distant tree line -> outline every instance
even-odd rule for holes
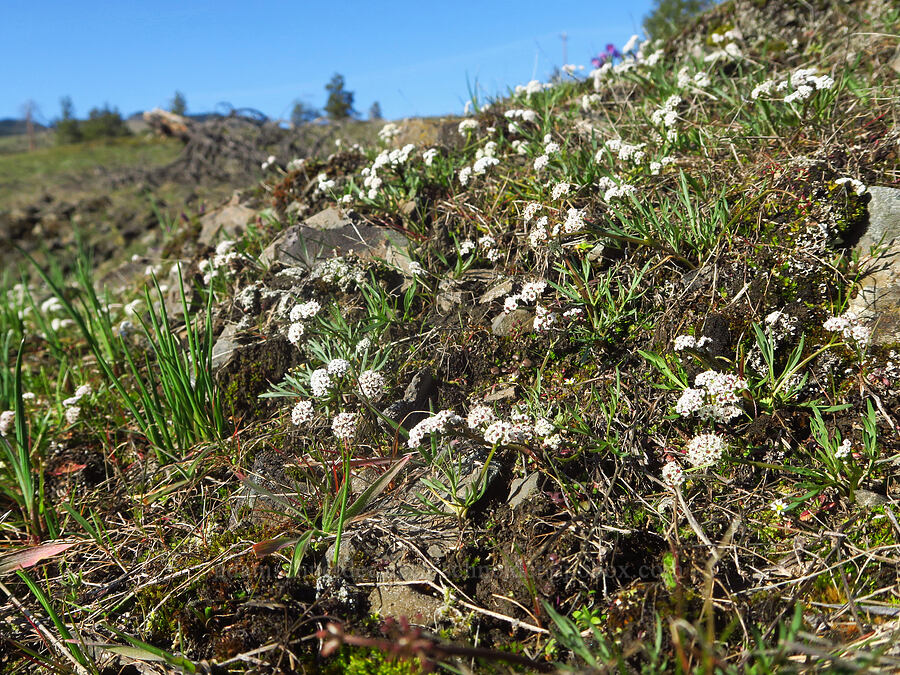
[[[54,125],[57,143],[67,144],[100,139],[127,136],[131,134],[118,110],[106,104],[102,107],[90,109],[87,119],[79,120],[75,117],[73,101],[67,96],[61,99],[61,115]]]

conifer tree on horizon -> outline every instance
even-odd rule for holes
[[[324,111],[330,119],[336,120],[340,120],[355,116],[356,112],[353,108],[354,93],[346,90],[344,78],[341,74],[335,73],[330,81],[325,87],[329,93],[327,101],[324,107]]]

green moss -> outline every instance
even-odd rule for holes
[[[413,675],[423,672],[416,660],[393,660],[379,650],[344,647],[338,655],[322,664],[320,672],[326,675]]]

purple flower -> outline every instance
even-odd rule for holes
[[[610,43],[606,45],[605,51],[599,54],[591,60],[592,65],[597,68],[610,61],[621,58],[621,54],[615,46],[614,44]]]

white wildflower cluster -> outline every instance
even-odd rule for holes
[[[204,276],[204,283],[209,284],[213,279],[229,275],[237,269],[240,263],[245,259],[242,254],[234,250],[236,242],[231,240],[225,240],[216,245],[214,255],[210,258],[202,260],[198,263],[198,269]]]
[[[727,422],[741,414],[741,410],[736,404],[739,400],[739,392],[747,388],[746,381],[732,374],[718,372],[710,370],[701,373],[696,376],[693,388],[689,388],[684,391],[675,406],[675,411],[683,417],[695,416],[701,419],[719,422]]]
[[[607,176],[602,176],[597,182],[597,186],[604,191],[604,201],[609,202],[616,199],[622,199],[635,194],[636,190],[635,186],[623,182],[619,183],[615,180]]]
[[[367,337],[363,337],[355,346],[354,351],[355,356],[361,356],[367,353],[372,346],[372,342],[371,338]]]
[[[704,62],[714,62],[722,60],[737,60],[742,58],[743,54],[741,49],[739,43],[743,38],[741,31],[735,27],[725,31],[717,31],[711,34],[710,39],[717,48],[704,58]]]
[[[682,89],[690,86],[694,86],[701,89],[708,87],[711,83],[709,75],[704,71],[698,71],[692,76],[689,71],[689,67],[685,66],[679,70],[677,77],[677,86]]]
[[[663,482],[673,490],[683,484],[685,480],[684,472],[680,465],[674,461],[670,461],[665,464],[662,469],[661,474]]]
[[[536,332],[547,332],[556,322],[557,318],[557,314],[542,306],[538,305],[535,308],[535,313],[533,323],[533,327]]]
[[[359,392],[365,397],[373,401],[377,401],[383,396],[385,389],[385,381],[383,376],[379,373],[373,370],[366,370],[359,374],[357,385]]]
[[[672,142],[677,137],[677,133],[674,128],[678,120],[677,107],[682,103],[682,98],[677,95],[671,95],[661,107],[654,110],[651,116],[651,121],[654,125],[666,128],[666,140]]]
[[[530,100],[531,96],[542,92],[553,87],[552,83],[542,83],[537,80],[531,80],[525,85],[517,85],[514,90],[516,95],[520,95],[524,93],[526,97],[526,100]]]
[[[332,431],[335,437],[342,440],[350,440],[355,436],[358,418],[358,414],[351,412],[340,412],[332,419]]]
[[[527,142],[521,139],[517,139],[512,141],[511,146],[514,152],[518,155],[523,156],[528,154],[528,146]]]
[[[350,370],[350,364],[346,359],[338,358],[334,358],[327,363],[326,370],[329,375],[338,378],[342,377]]]
[[[541,172],[549,163],[549,157],[546,153],[536,157],[533,163],[533,167],[536,171]]]
[[[483,251],[486,258],[492,262],[496,262],[502,258],[502,252],[497,246],[496,240],[489,235],[484,235],[478,239],[478,245]]]
[[[692,465],[696,467],[709,465],[717,463],[721,458],[723,453],[727,450],[727,443],[725,439],[719,435],[713,433],[697,435],[686,445],[686,460]]]
[[[549,221],[548,216],[543,216],[536,220],[529,233],[529,243],[534,248],[539,248],[548,242],[551,237],[555,238],[561,234],[574,234],[585,229],[584,211],[571,206],[567,212],[565,221],[555,223],[548,231]],[[533,218],[534,214],[541,205],[537,205],[529,214],[529,208],[526,209],[526,224]]]
[[[557,200],[564,196],[568,195],[571,189],[571,184],[567,182],[558,182],[553,188],[551,193],[551,197],[553,200]]]
[[[0,436],[7,436],[15,424],[15,411],[11,410],[4,410],[0,415]]]
[[[302,337],[305,333],[305,326],[304,321],[312,318],[321,310],[321,305],[315,300],[311,300],[296,305],[290,310],[289,317],[291,323],[288,329],[287,337],[290,342],[295,345],[299,345]]]
[[[544,417],[534,417],[521,405],[513,406],[509,420],[498,419],[492,409],[482,404],[477,404],[471,408],[466,419],[468,427],[473,431],[480,434],[486,442],[492,445],[499,444],[508,445],[514,443],[529,443],[536,439],[540,439],[543,447],[558,449],[562,442],[561,436],[557,433],[554,425]]]
[[[91,395],[94,392],[89,384],[84,384],[77,388],[73,396],[63,400],[62,404],[65,409],[65,417],[68,424],[73,425],[79,419],[81,411],[80,403],[82,399]]]
[[[462,177],[464,169],[460,171],[460,182],[465,185],[468,180],[468,176],[472,173],[479,175],[485,174],[490,167],[498,165],[500,161],[496,156],[497,148],[497,143],[494,141],[490,141],[476,151],[476,160],[472,166],[464,182]]]
[[[333,179],[329,179],[326,173],[322,172],[317,175],[317,186],[316,191],[324,193],[334,189],[336,185],[336,181]]]
[[[815,69],[801,68],[796,70],[788,77],[780,80],[770,79],[755,86],[751,92],[751,99],[756,100],[763,96],[772,97],[774,91],[783,96],[783,102],[790,104],[794,102],[809,99],[817,90],[830,90],[834,85],[834,79],[827,75],[817,75]],[[791,93],[784,94],[789,88]]]
[[[415,148],[415,144],[406,144],[403,148],[390,150],[385,149],[376,156],[371,166],[363,168],[360,172],[363,178],[363,189],[359,191],[359,196],[374,200],[385,182],[379,173],[380,170],[392,170],[407,163]]]
[[[306,167],[307,160],[304,158],[294,158],[288,162],[287,167],[286,167],[288,171],[297,171],[301,170]]]
[[[261,170],[266,171],[277,162],[275,155],[269,155],[261,164]]]
[[[301,400],[293,407],[291,415],[292,423],[296,426],[301,426],[307,424],[312,421],[314,412],[314,407],[312,402],[308,400]]]
[[[438,148],[430,148],[423,152],[422,155],[425,166],[432,166],[435,158],[438,156],[439,152]]]
[[[581,107],[584,112],[589,112],[595,107],[601,103],[603,99],[603,97],[597,94],[585,94],[581,100]]]
[[[525,303],[529,304],[537,302],[537,301],[546,289],[547,282],[543,280],[536,280],[524,283],[519,293],[507,296],[504,301],[504,312],[508,313],[517,309],[520,303]]]
[[[460,122],[458,126],[458,130],[459,134],[464,135],[468,133],[477,131],[480,125],[478,121],[474,119],[465,119]]]
[[[847,311],[839,317],[831,317],[823,323],[823,328],[828,331],[840,333],[844,339],[863,346],[868,343],[871,333],[871,329],[861,323],[859,318],[853,311]]]
[[[675,338],[673,349],[677,352],[683,351],[689,349],[695,351],[702,351],[707,345],[712,343],[711,338],[704,336],[700,337],[699,339],[692,335],[680,335]]]
[[[846,460],[851,457],[852,453],[852,442],[848,439],[843,439],[843,440],[839,447],[835,450],[834,457],[841,460]]]
[[[409,448],[414,449],[421,446],[426,436],[437,433],[442,434],[447,432],[457,427],[463,422],[463,418],[458,415],[451,410],[443,410],[435,414],[422,420],[410,430],[407,443]]]
[[[618,139],[609,139],[605,144],[605,148],[612,154],[617,156],[620,160],[630,162],[634,164],[639,164],[645,160],[646,152],[642,149],[647,145],[644,143],[634,145],[626,143]],[[599,150],[595,156],[595,160],[599,162],[603,160],[603,150]]]
[[[535,124],[538,120],[538,115],[534,110],[526,109],[513,109],[505,111],[504,115],[509,121],[508,128],[509,133],[514,134],[521,133],[522,131],[519,121],[529,124]],[[521,147],[525,143],[522,141],[518,141]],[[525,154],[518,151],[518,147],[513,148],[520,154]]]
[[[333,285],[346,292],[353,286],[361,284],[365,279],[365,272],[361,266],[349,264],[343,257],[336,257],[325,261],[316,266],[312,273],[313,278],[318,278],[325,282]]]
[[[867,186],[860,181],[849,177],[843,177],[835,180],[835,184],[839,186],[844,185],[848,185],[849,189],[853,191],[858,196],[864,195],[867,190]]]
[[[659,160],[654,160],[649,163],[649,167],[651,175],[659,175],[661,171],[664,167],[669,165],[675,162],[675,159],[671,157],[666,156],[659,158]]]
[[[318,397],[326,396],[332,387],[332,380],[327,369],[325,368],[320,368],[313,371],[310,375],[310,385],[313,396]]]
[[[471,254],[477,248],[477,244],[473,241],[468,239],[459,243],[458,248],[458,252],[460,256],[465,256]]]
[[[426,274],[426,269],[419,262],[415,261],[411,261],[408,265],[408,269],[410,274],[414,277],[422,276]]]
[[[388,142],[401,133],[401,128],[396,123],[390,122],[384,125],[378,132],[379,139],[384,142]]]

